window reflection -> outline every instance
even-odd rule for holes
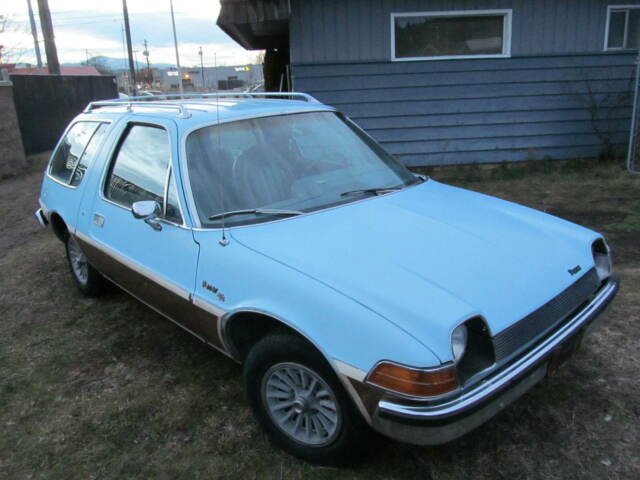
[[[98,148],[101,144],[105,134],[108,128],[108,124],[102,122],[94,132],[87,146],[84,151],[74,172],[70,183],[72,186],[76,186],[80,184],[89,165],[92,161],[97,152]]]
[[[423,58],[445,56],[498,55],[503,54],[504,44],[504,14],[488,15],[431,16],[401,16],[395,17],[394,27],[395,43],[395,58]]]
[[[71,128],[63,139],[52,160],[49,174],[55,178],[65,183],[68,183],[79,159],[92,136],[100,124],[97,122],[77,122]]]
[[[161,206],[163,203],[165,182],[170,159],[170,142],[166,131],[160,128],[140,125],[132,125],[129,130],[119,150],[108,181],[105,193],[107,197],[124,206],[129,207],[136,201],[149,200],[157,201]]]
[[[235,210],[265,208],[311,210],[357,198],[343,195],[347,191],[370,188],[409,185],[416,178],[359,130],[352,127],[333,112],[311,112],[238,121],[200,129],[189,135],[186,145],[189,177],[201,224],[219,225],[208,220],[208,216]],[[258,219],[237,217],[229,220],[228,224],[249,223]]]

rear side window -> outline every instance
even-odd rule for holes
[[[84,152],[81,156],[76,168],[72,175],[70,185],[75,186],[80,184],[84,176],[89,165],[95,156],[108,128],[108,123],[101,123],[94,132]]]
[[[111,167],[110,173],[105,186],[105,196],[114,202],[125,207],[130,208],[134,202],[148,200],[157,201],[162,207],[167,219],[177,223],[181,222],[177,200],[177,193],[174,181],[170,171],[171,150],[169,137],[167,131],[159,127],[135,124],[130,126],[124,136]],[[165,205],[165,192],[167,191],[168,201]]]
[[[89,164],[97,151],[108,125],[106,123],[92,122],[77,122],[72,126],[63,139],[55,153],[50,166],[49,174],[61,182],[75,186],[79,185]]]

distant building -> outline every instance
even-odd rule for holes
[[[515,160],[595,156],[605,149],[623,150],[629,135],[634,65],[640,35],[640,1],[621,0],[439,0],[373,1],[351,0],[222,0],[218,25],[246,49],[268,49],[265,58],[275,55],[285,66],[277,75],[290,74],[291,88],[311,94],[345,112],[403,162],[414,165],[511,161]]]
[[[224,90],[243,89],[262,81],[262,65],[257,65],[226,66],[198,68],[182,68],[183,86],[187,91],[205,91]],[[160,70],[158,76],[162,90],[178,90],[179,86],[179,78],[177,69]]]

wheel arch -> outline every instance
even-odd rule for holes
[[[330,359],[323,350],[306,334],[282,318],[269,312],[256,309],[244,309],[228,312],[221,320],[221,335],[225,345],[233,357],[240,362],[244,362],[250,350],[259,340],[272,333],[290,333],[303,339],[312,346],[330,363]]]
[[[320,346],[305,333],[282,318],[269,312],[256,309],[244,309],[236,311],[228,312],[221,320],[220,332],[223,343],[231,356],[239,362],[243,363],[251,347],[267,335],[280,332],[292,334],[304,340],[322,356],[331,368],[367,423],[371,424],[371,418],[359,395],[351,383],[350,378],[339,367],[336,360],[331,358]]]
[[[61,242],[65,243],[68,238],[69,234],[69,230],[66,223],[63,218],[59,213],[54,211],[49,214],[49,222],[53,231],[55,235]]]

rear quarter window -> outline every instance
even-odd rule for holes
[[[95,122],[77,122],[71,127],[63,139],[55,152],[50,164],[49,175],[61,182],[72,186],[76,186],[80,184],[89,165],[95,155],[108,127],[108,123]]]

